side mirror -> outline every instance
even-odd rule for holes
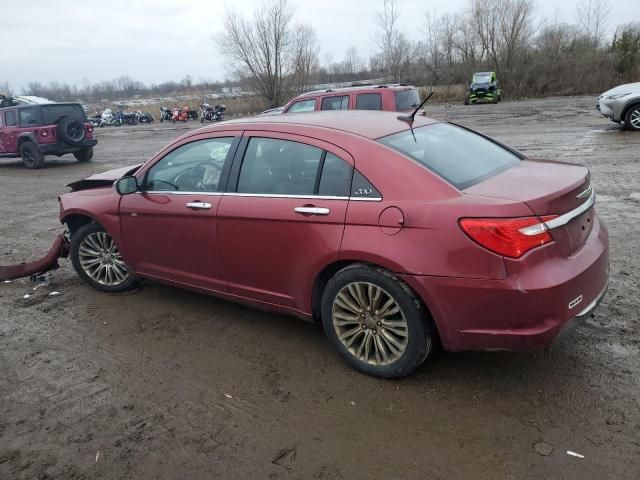
[[[120,195],[126,195],[134,193],[139,190],[139,187],[136,176],[126,176],[119,179],[115,184],[116,190]]]

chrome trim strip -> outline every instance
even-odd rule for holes
[[[236,193],[238,192],[214,192],[192,191],[146,191],[142,192],[135,192],[141,194],[168,195],[191,195],[214,196],[256,197],[263,198],[282,198],[328,200],[370,201],[380,202],[383,198],[377,197],[373,198],[363,197],[333,196],[309,195],[272,194]]]
[[[590,209],[594,205],[596,200],[596,195],[594,190],[588,200],[575,209],[560,216],[554,219],[550,220],[545,223],[548,229],[556,228],[567,224],[574,218],[580,215]]]
[[[592,193],[592,187],[590,184],[586,189],[577,195],[576,198],[580,199],[584,198],[588,196]]]
[[[608,289],[609,281],[607,280],[606,284],[602,290],[595,299],[584,308],[581,312],[576,315],[576,317],[581,317],[587,315],[595,308],[602,298]]]

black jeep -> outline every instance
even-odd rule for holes
[[[16,97],[15,99],[3,97],[0,101],[0,157],[20,157],[27,168],[40,168],[44,166],[44,155],[60,156],[71,153],[81,162],[90,161],[93,155],[93,147],[97,144],[97,140],[93,139],[93,126],[88,122],[82,106],[77,103],[55,103],[33,97],[33,104],[30,97]]]

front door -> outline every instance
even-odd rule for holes
[[[141,173],[141,192],[123,196],[119,208],[126,256],[135,271],[144,276],[154,277],[204,289],[223,291],[226,285],[222,274],[217,245],[217,210],[226,181],[228,166],[238,141],[234,133],[224,132],[225,137],[190,139],[159,159]]]
[[[246,132],[232,171],[227,193],[223,197],[218,211],[220,251],[230,293],[262,302],[284,306],[307,313],[311,311],[311,290],[315,276],[322,267],[338,259],[349,195],[353,161],[347,153],[334,146],[305,137],[269,132]]]
[[[3,112],[0,112],[0,154],[13,154],[17,153],[17,139],[18,135],[17,122],[17,110],[13,109],[14,110],[7,110]]]

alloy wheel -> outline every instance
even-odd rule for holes
[[[630,118],[630,122],[633,126],[636,129],[640,129],[640,108],[637,109],[631,113]]]
[[[108,233],[104,232],[94,232],[83,238],[80,244],[78,252],[79,262],[83,270],[91,279],[100,284],[108,286],[116,286],[126,282],[129,277],[129,272],[114,241]]]
[[[332,310],[332,319],[334,328],[339,340],[350,353],[361,361],[373,366],[382,366],[389,365],[397,361],[403,354],[407,347],[409,336],[407,321],[399,304],[389,293],[377,285],[366,282],[353,282],[346,285],[339,291],[334,300]]]

